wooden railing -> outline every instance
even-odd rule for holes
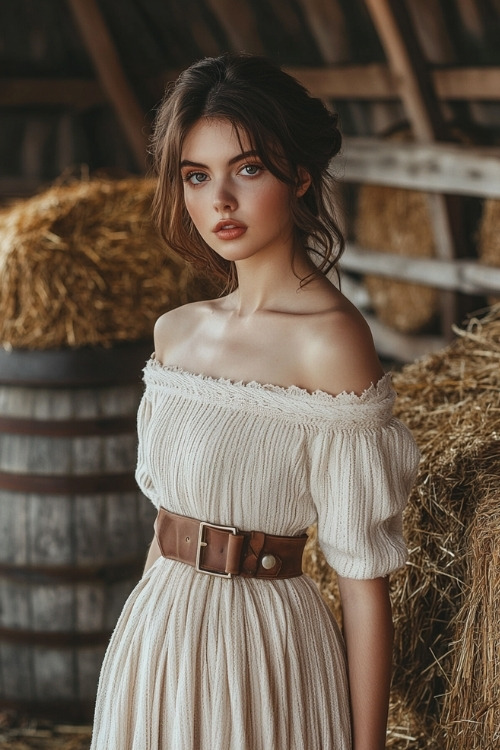
[[[500,149],[439,143],[423,144],[385,142],[377,139],[345,138],[342,156],[332,163],[331,173],[338,180],[351,183],[384,185],[427,192],[500,199]],[[432,287],[447,292],[457,292],[474,295],[500,294],[500,269],[482,264],[472,258],[438,259],[407,257],[371,250],[349,242],[341,261],[342,272],[357,274],[369,274]],[[346,274],[343,281],[343,290],[364,312],[370,323],[379,352],[383,355],[401,360],[410,360],[441,347],[447,342],[444,336],[406,335],[392,330],[370,315],[368,295],[360,283]]]

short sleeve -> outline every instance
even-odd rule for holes
[[[143,494],[151,500],[156,507],[159,507],[159,499],[152,480],[149,466],[150,450],[148,450],[149,438],[149,425],[151,420],[152,404],[147,389],[146,389],[139,406],[137,416],[138,449],[137,464],[135,475],[136,481]]]
[[[311,459],[311,492],[317,513],[319,543],[329,564],[344,578],[367,579],[385,576],[403,565],[407,557],[407,550],[402,531],[402,514],[415,478],[419,460],[419,451],[409,430],[402,422],[391,416],[387,419],[378,419],[366,426],[360,421],[351,428],[342,425],[339,429],[334,426],[315,438]]]

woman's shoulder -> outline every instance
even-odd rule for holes
[[[345,391],[360,394],[364,393],[371,384],[375,384],[380,380],[384,373],[374,346],[373,338],[368,324],[357,308],[342,295],[338,294],[331,298],[331,304],[323,311],[311,316],[303,316],[301,323],[301,337],[304,342],[302,367],[304,372],[303,379],[308,391],[321,390],[334,395]]]
[[[155,324],[155,332],[162,333],[170,329],[173,323],[178,324],[184,323],[189,324],[197,317],[204,315],[210,309],[215,300],[204,300],[188,303],[171,309],[161,315],[157,320]]]
[[[157,320],[154,327],[154,336],[155,352],[159,355],[192,335],[194,330],[217,305],[218,300],[205,300],[188,303],[172,309],[161,315]]]

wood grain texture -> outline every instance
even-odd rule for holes
[[[449,133],[440,104],[436,96],[431,75],[405,4],[391,0],[366,0],[366,4],[385,50],[390,67],[394,75],[400,96],[411,124],[412,131],[419,142],[426,143],[448,139]],[[429,194],[427,201],[434,234],[436,257],[449,259],[464,256],[462,215],[456,198],[447,195]],[[451,292],[442,293],[440,300],[442,334],[448,339],[452,339],[452,326],[459,321],[458,298]]]
[[[23,480],[41,478],[74,482],[75,492],[21,492],[0,488],[0,705],[17,701],[41,706],[50,701],[61,708],[61,719],[70,704],[73,713],[88,721],[106,644],[126,598],[141,575],[152,532],[154,509],[137,489],[99,491],[98,479],[133,474],[137,450],[135,417],[142,390],[141,385],[94,388],[35,388],[0,385],[0,416],[8,417],[3,426],[13,430],[0,434],[0,472]],[[85,421],[110,420],[105,435],[86,434]],[[34,433],[16,433],[16,417],[35,425]],[[51,423],[56,431],[66,425],[67,436],[50,435]],[[89,486],[85,493],[77,490],[83,481]],[[44,427],[42,434],[37,434],[37,419]]]
[[[368,138],[345,137],[343,143],[343,155],[332,162],[331,169],[335,177],[346,181],[384,185],[433,192],[484,197],[500,198],[500,149],[491,147],[467,147],[446,143],[425,144],[409,143],[404,144]]]
[[[147,137],[145,133],[147,126],[144,114],[127,79],[113,40],[108,30],[98,4],[93,0],[68,0],[88,52],[95,66],[103,89],[106,93],[116,111],[136,160],[138,167],[146,170]]]

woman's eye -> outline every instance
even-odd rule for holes
[[[241,170],[240,171],[245,173],[249,176],[253,176],[257,174],[261,171],[262,171],[262,167],[256,164],[248,164],[244,166],[243,166]]]
[[[184,181],[192,184],[197,185],[203,183],[207,178],[207,174],[200,172],[190,172],[184,177]]]

